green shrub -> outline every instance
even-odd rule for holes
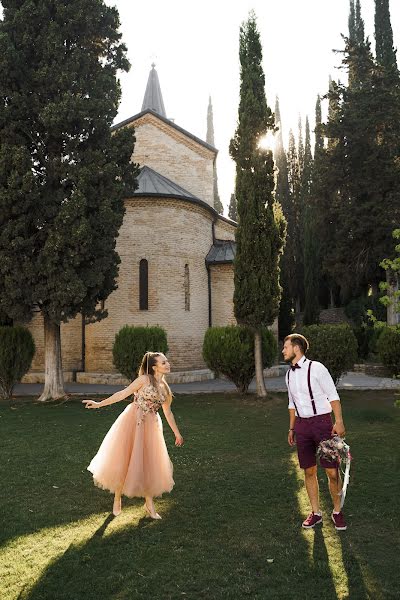
[[[377,343],[377,348],[380,359],[390,372],[391,375],[396,376],[400,375],[400,325],[390,327],[383,327]]]
[[[368,359],[371,355],[376,354],[376,345],[379,334],[374,324],[373,320],[368,316],[371,311],[377,321],[386,320],[386,310],[380,301],[382,294],[372,296],[367,296],[363,295],[353,299],[345,307],[345,315],[352,321],[353,327],[353,331],[357,339],[358,345],[358,357],[363,360]]]
[[[0,395],[2,399],[7,399],[11,397],[13,389],[16,383],[20,381],[30,368],[35,351],[35,345],[31,332],[25,328],[20,326],[11,327],[7,326],[0,326]]]
[[[116,335],[113,347],[113,362],[118,371],[130,380],[136,379],[142,358],[147,351],[166,353],[168,350],[167,335],[164,329],[158,326],[131,326],[125,325]]]
[[[310,348],[307,354],[308,358],[321,362],[326,366],[336,383],[343,374],[352,369],[357,359],[357,340],[350,326],[346,324],[340,325],[314,325],[302,328],[301,332],[308,340],[310,344]]]
[[[239,326],[228,326],[226,327],[211,327],[206,332],[203,345],[203,358],[210,369],[225,376],[235,384],[239,391],[245,393],[255,375],[254,344],[254,334],[250,328]],[[264,329],[262,333],[263,355],[263,368],[271,366],[276,358],[277,346],[275,338],[270,330]]]

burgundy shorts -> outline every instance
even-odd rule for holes
[[[297,450],[300,467],[305,469],[316,465],[316,453],[319,443],[332,437],[332,423],[331,412],[326,414],[318,415],[308,418],[302,418],[296,417],[295,426],[295,431]],[[331,462],[323,459],[319,462],[323,468],[338,468],[337,462]]]

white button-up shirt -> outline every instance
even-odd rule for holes
[[[290,368],[286,376],[286,384],[288,388],[289,403],[288,409],[296,409],[297,416],[307,418],[315,416],[313,409],[308,383],[308,373],[310,362],[304,355],[297,364],[301,367],[294,370]],[[310,376],[310,382],[317,415],[324,414],[332,412],[331,402],[340,399],[333,380],[327,368],[321,363],[316,361],[312,361]]]

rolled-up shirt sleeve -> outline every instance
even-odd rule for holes
[[[328,370],[325,366],[320,363],[319,365],[320,375],[320,384],[322,391],[326,394],[327,398],[330,402],[337,400],[341,401],[334,382]]]

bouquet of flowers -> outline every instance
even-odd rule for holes
[[[319,460],[323,459],[332,462],[337,462],[344,476],[343,485],[340,495],[341,495],[341,507],[343,507],[350,474],[350,465],[352,458],[349,445],[339,436],[335,436],[329,439],[321,441],[317,450],[317,457]]]

